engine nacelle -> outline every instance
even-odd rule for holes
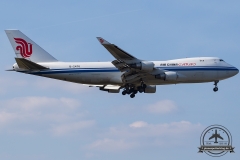
[[[130,67],[137,69],[143,70],[144,71],[152,71],[154,67],[154,63],[153,62],[143,61],[142,62],[133,64],[130,65]]]
[[[164,80],[169,81],[176,81],[178,77],[177,73],[175,72],[169,71],[167,72],[166,72],[162,74],[155,75],[155,78]]]
[[[176,72],[174,72],[168,71],[170,72],[165,72],[166,77],[165,80],[168,81],[176,81],[178,76]]]
[[[144,91],[144,93],[155,93],[156,91],[156,85],[147,85]]]

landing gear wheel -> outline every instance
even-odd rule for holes
[[[144,90],[142,86],[139,86],[137,89],[139,93],[142,93]]]
[[[123,92],[122,90],[122,95],[126,95],[127,91],[125,89]]]
[[[130,97],[133,98],[135,97],[135,94],[131,94]]]
[[[128,90],[127,94],[129,94],[133,93],[134,89],[132,88]]]
[[[213,90],[214,92],[218,91],[218,87],[214,87]]]

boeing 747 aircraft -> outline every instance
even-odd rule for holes
[[[235,67],[227,63],[222,59],[215,57],[206,57],[186,58],[163,61],[148,61],[137,58],[123,50],[116,45],[112,44],[100,37],[97,37],[98,41],[111,53],[114,58],[113,62],[63,62],[59,61],[18,30],[5,30],[16,56],[15,58],[16,62],[11,70],[18,72],[40,76],[77,83],[85,84],[85,85],[98,87],[102,91],[106,91],[110,93],[118,93],[123,88],[122,95],[128,94],[133,99],[137,93],[156,93],[156,85],[174,84],[183,83],[193,83],[214,82],[215,88],[214,86],[213,91],[218,91],[217,85],[219,81],[229,78],[237,74],[240,71]]]

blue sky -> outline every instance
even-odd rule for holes
[[[201,0],[191,1],[187,0],[179,1],[117,1],[113,0],[91,1],[20,1],[0,1],[0,30],[1,65],[0,78],[0,134],[1,138],[0,151],[0,159],[11,160],[70,159],[74,160],[81,159],[161,159],[212,159],[207,154],[197,154],[201,132],[209,125],[218,124],[225,126],[231,132],[236,153],[232,154],[229,153],[219,159],[238,159],[240,151],[239,127],[240,123],[239,114],[240,94],[239,75],[219,83],[219,90],[216,94],[212,91],[213,83],[197,84],[185,84],[158,86],[156,94],[139,94],[134,99],[118,94],[110,94],[100,91],[96,88],[91,88],[81,85],[12,72],[6,72],[5,69],[11,68],[14,61],[14,53],[3,29],[19,29],[60,61],[112,61],[113,57],[99,43],[96,38],[100,36],[117,45],[136,57],[147,60],[165,60],[178,58],[202,56],[218,56],[239,69],[240,37],[240,19],[239,1],[211,1]]]

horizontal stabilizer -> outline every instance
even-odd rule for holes
[[[39,70],[50,69],[46,67],[45,67],[33,62],[23,58],[15,58],[16,62],[17,62],[18,66],[20,69],[33,70]]]

